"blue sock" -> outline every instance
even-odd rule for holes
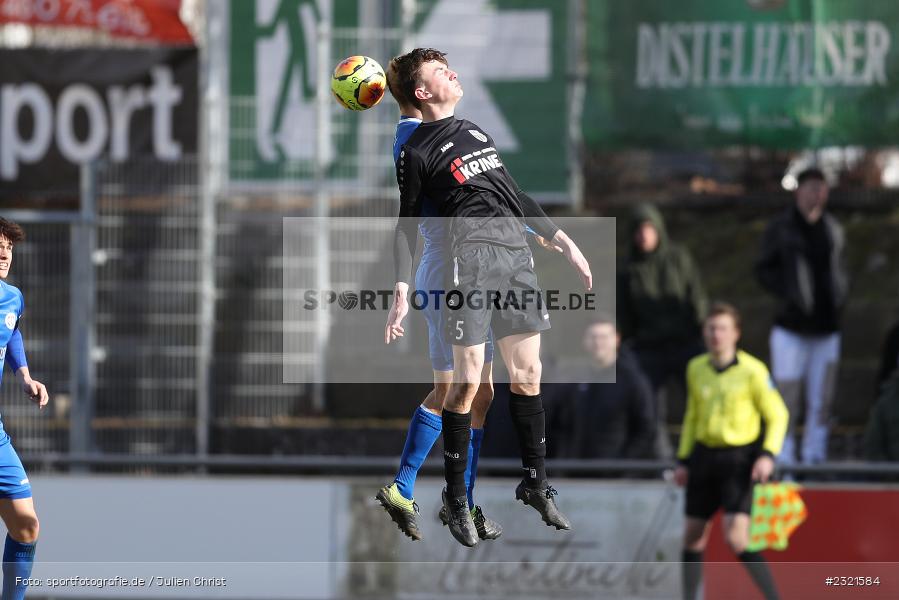
[[[34,558],[36,543],[24,543],[16,541],[7,534],[3,556],[3,575],[2,600],[24,600],[27,586],[21,582],[17,586],[16,579],[27,579],[31,575]]]
[[[441,433],[442,427],[441,417],[430,412],[419,406],[415,412],[410,423],[403,452],[401,456],[400,468],[395,479],[399,491],[403,497],[409,500],[413,499],[414,486],[418,471]]]
[[[484,429],[478,429],[472,428],[468,456],[468,462],[465,474],[465,478],[469,508],[474,508],[473,491],[475,484],[476,475],[479,451],[484,434]]]

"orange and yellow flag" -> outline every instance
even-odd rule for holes
[[[794,483],[775,482],[755,485],[751,518],[750,539],[747,551],[753,552],[767,549],[782,550],[787,548],[789,535],[807,518],[807,509],[799,494],[799,486]]]

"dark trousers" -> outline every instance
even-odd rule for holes
[[[668,459],[674,458],[674,447],[667,431],[667,424],[681,422],[684,414],[686,398],[686,366],[690,359],[706,351],[700,340],[681,341],[658,344],[635,344],[633,348],[643,370],[649,379],[656,397],[655,410],[656,434],[654,448],[657,458]],[[668,393],[668,389],[673,389],[673,393]]]

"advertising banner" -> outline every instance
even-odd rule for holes
[[[350,189],[393,182],[393,129],[400,112],[388,93],[379,105],[363,113],[349,112],[330,100],[328,121],[319,122],[316,106],[319,25],[330,24],[327,63],[331,68],[348,55],[368,55],[385,67],[393,56],[419,45],[446,51],[450,67],[457,71],[466,92],[455,113],[478,124],[493,137],[509,169],[522,188],[541,200],[568,202],[569,152],[568,148],[567,23],[569,3],[538,0],[469,1],[422,0],[409,31],[403,32],[399,10],[387,17],[371,9],[379,4],[362,0],[251,0],[229,3],[229,63],[228,172],[231,185],[256,190],[288,181],[297,189],[311,189],[316,159],[327,163],[327,178]],[[376,30],[371,26],[375,19],[383,21]]]
[[[0,23],[19,23],[34,26],[77,27],[93,29],[115,37],[134,38],[142,40],[189,45],[193,43],[192,37],[180,19],[181,0],[0,0]]]
[[[586,143],[594,149],[629,147],[695,148],[744,144],[786,149],[835,145],[878,145],[895,143],[892,133],[899,125],[897,74],[899,70],[899,6],[889,1],[847,2],[840,0],[739,0],[733,3],[702,0],[674,3],[641,0],[633,2],[587,2],[588,18],[587,52],[589,75],[583,119]]]
[[[176,161],[197,150],[198,114],[198,65],[196,49],[72,50],[25,49],[0,51],[0,191],[10,193],[41,193],[66,194],[78,192],[79,165],[104,157],[119,163],[138,156],[151,156],[163,161]]]

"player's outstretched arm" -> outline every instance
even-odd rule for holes
[[[526,232],[533,235],[540,246],[549,251],[562,253],[562,248],[556,245],[551,241],[558,228],[533,199],[518,188],[517,195],[522,207],[522,210],[525,216]],[[535,227],[540,229],[539,233]]]
[[[385,343],[388,344],[392,341],[404,335],[404,329],[401,324],[408,311],[408,283],[398,281],[395,285],[393,297],[393,303],[389,312],[386,326],[385,327]]]
[[[7,360],[22,385],[25,392],[41,409],[48,403],[48,394],[44,385],[40,382],[32,379],[28,368],[23,338],[20,330],[16,327],[7,345]]]
[[[552,240],[559,228],[546,214],[538,203],[522,190],[518,187],[517,192],[517,198],[520,203],[525,222],[530,231],[536,235],[539,244],[548,249],[555,249],[551,243]],[[548,243],[544,243],[541,238]]]
[[[553,243],[561,248],[563,254],[578,273],[587,291],[592,290],[592,274],[588,262],[572,239],[560,228],[552,239]]]
[[[384,340],[387,345],[393,340],[403,336],[404,330],[401,324],[408,311],[408,302],[407,298],[411,268],[417,237],[417,230],[413,219],[405,217],[401,214],[396,227],[394,243],[394,252],[396,275],[393,297],[393,303],[388,314]]]
[[[400,205],[399,216],[395,231],[394,244],[395,283],[393,301],[385,328],[385,344],[389,342],[403,336],[402,320],[408,312],[407,297],[418,233],[417,220],[421,212],[421,195],[424,173],[423,165],[415,151],[404,146],[396,165],[397,181],[400,191]]]
[[[47,405],[49,398],[47,390],[44,384],[31,378],[29,370],[27,366],[23,366],[16,371],[16,375],[23,387],[24,392],[34,403],[38,405],[40,409]]]

